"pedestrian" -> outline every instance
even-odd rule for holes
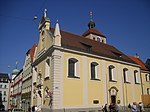
[[[108,112],[108,109],[106,108],[108,108],[106,103],[103,109],[103,112]]]
[[[119,108],[117,104],[115,104],[114,107],[115,112],[119,112]]]
[[[144,108],[143,107],[143,103],[141,102],[140,101],[138,107],[139,105],[139,111],[142,112],[143,112]]]
[[[132,112],[137,112],[137,107],[136,102],[133,102],[132,108]]]
[[[32,106],[32,112],[35,112],[35,106]]]
[[[109,110],[110,112],[114,112],[114,106],[112,102],[109,106]]]

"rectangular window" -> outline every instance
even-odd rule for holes
[[[45,78],[48,78],[50,75],[50,59],[47,59],[45,63]]]
[[[150,95],[150,88],[147,88],[147,94]]]
[[[124,68],[126,69],[123,69],[123,73],[124,81],[125,83],[129,82],[128,77],[128,69]]]
[[[146,81],[147,82],[149,82],[150,81],[150,77],[149,74],[147,74],[145,75]]]
[[[68,60],[68,77],[75,78],[79,78],[80,77],[79,64],[78,60],[73,58],[72,58]]]
[[[91,79],[95,79],[95,65],[93,64],[91,64]]]
[[[69,60],[69,75],[70,77],[74,77],[75,75],[75,62],[73,60]]]
[[[112,81],[112,68],[109,68],[109,81]]]
[[[91,79],[100,79],[99,72],[99,64],[95,62],[92,62],[91,65]]]
[[[139,81],[139,76],[138,71],[134,71],[134,79],[136,84],[137,84],[141,83]]]
[[[37,78],[37,68],[35,67],[33,67],[33,83],[35,83]]]
[[[2,88],[2,85],[0,85],[0,88]]]
[[[115,67],[111,65],[109,67],[109,81],[116,81],[115,78],[116,80],[115,71]]]
[[[4,95],[6,95],[6,91],[4,91]]]

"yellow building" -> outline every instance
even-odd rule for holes
[[[142,96],[142,101],[145,107],[149,106],[150,102],[150,72],[146,67],[144,63],[138,58],[140,57],[135,56],[137,57],[131,57],[130,55],[129,59],[130,58],[138,64],[140,65],[141,69],[141,82]]]
[[[106,37],[102,33],[95,29],[95,24],[92,18],[88,24],[89,29],[81,36],[60,30],[59,27],[58,20],[54,29],[50,27],[50,19],[46,15],[46,9],[44,15],[41,20],[39,24],[39,29],[40,33],[35,60],[33,63],[33,87],[32,89],[33,105],[36,106],[36,110],[44,110],[44,112],[49,111],[49,109],[59,112],[76,112],[80,111],[84,112],[89,111],[94,112],[100,110],[103,105],[107,103],[107,104],[114,103],[118,104],[121,109],[128,106],[129,102],[131,104],[134,102],[140,102],[142,93],[140,75],[140,66],[123,53],[114,47],[106,43]]]

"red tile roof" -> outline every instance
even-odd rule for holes
[[[34,44],[30,50],[30,52],[31,64],[33,61],[34,55],[36,46],[38,45]]]
[[[86,52],[84,53],[94,54],[96,55],[105,57],[118,60],[127,62],[131,63],[136,64],[136,63],[123,53],[114,47],[110,45],[98,42],[94,40],[89,39],[82,36],[77,35],[63,31],[61,29],[61,34],[62,38],[61,43],[62,47],[75,50],[77,51]],[[51,28],[52,33],[55,31],[53,30],[55,29]]]
[[[105,37],[102,33],[97,30],[93,28],[88,30],[81,36],[85,36],[84,37],[90,34],[94,34],[100,36]]]
[[[128,57],[138,64],[139,65],[140,65],[142,70],[146,70],[147,71],[148,70],[143,62],[138,58],[132,56],[128,56]]]

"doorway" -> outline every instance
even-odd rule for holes
[[[113,95],[111,97],[111,103],[117,104],[116,103],[116,97],[117,96]]]

